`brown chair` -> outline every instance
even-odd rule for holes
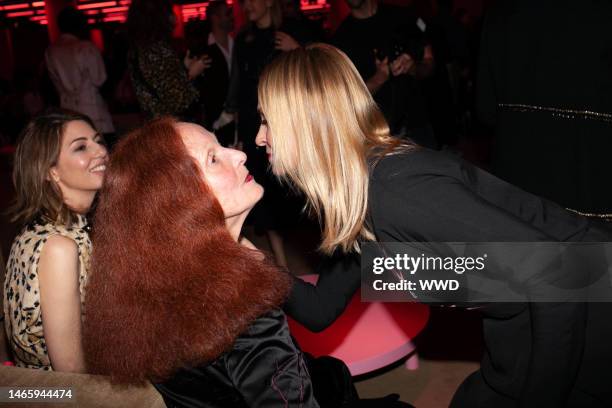
[[[70,388],[76,403],[68,403],[59,405],[46,403],[39,405],[44,407],[57,406],[99,408],[108,408],[131,407],[164,408],[165,405],[161,396],[152,385],[137,387],[112,386],[106,377],[82,374],[54,372],[0,365],[0,384],[5,387],[17,387],[38,388],[45,387]],[[11,357],[3,321],[4,316],[2,300],[0,300],[0,324],[1,328],[0,341],[0,364],[11,360]],[[4,260],[0,250],[0,281],[2,289],[6,272]],[[0,403],[1,407],[10,407],[4,403]],[[27,405],[15,403],[15,406],[25,406]],[[27,404],[31,407],[35,405]]]
[[[24,387],[31,388],[54,387],[64,389],[70,388],[73,399],[76,403],[68,403],[59,405],[46,403],[39,405],[43,407],[59,406],[74,407],[101,408],[119,408],[124,407],[145,408],[165,408],[162,396],[149,384],[143,387],[112,386],[106,377],[84,374],[54,372],[16,367],[2,366],[0,370],[0,383],[4,387]],[[31,407],[34,405],[15,404],[15,406]],[[5,407],[4,403],[0,403],[3,408]]]

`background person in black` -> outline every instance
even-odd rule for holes
[[[215,121],[221,116],[229,88],[229,84],[234,41],[230,34],[234,28],[232,10],[223,0],[210,1],[206,9],[207,21],[210,26],[209,32],[199,30],[194,33],[194,44],[190,47],[192,56],[207,54],[211,61],[211,65],[207,70],[205,75],[201,75],[193,83],[200,92],[200,102],[203,106],[204,116],[204,128],[213,129]],[[235,127],[233,122],[214,130],[215,134],[222,145],[226,146],[235,143],[234,139]]]
[[[588,0],[578,2],[546,0],[541,1],[517,0],[495,2],[488,12],[483,29],[477,86],[477,107],[481,119],[496,127],[492,169],[496,175],[526,190],[557,202],[563,206],[590,213],[612,213],[612,191],[609,187],[609,179],[612,174],[610,155],[612,151],[612,77],[612,2]],[[597,114],[580,113],[588,110]]]
[[[309,40],[308,35],[310,31],[296,20],[287,21],[283,20],[280,0],[245,0],[243,5],[248,21],[247,25],[238,35],[235,40],[229,92],[224,111],[236,114],[239,140],[248,158],[247,166],[257,181],[265,187],[265,197],[256,205],[251,214],[250,219],[258,231],[265,231],[277,262],[281,266],[287,266],[282,237],[280,231],[288,221],[287,210],[287,189],[279,185],[278,181],[267,173],[268,159],[264,151],[258,149],[254,142],[260,123],[258,108],[257,88],[260,74],[267,64],[282,53],[294,49]]]
[[[270,64],[262,76],[259,89],[261,110],[266,122],[260,130],[256,141],[270,153],[274,173],[293,182],[308,195],[309,202],[325,226],[321,248],[325,253],[354,254],[360,242],[604,242],[612,240],[612,232],[609,227],[592,223],[551,202],[525,192],[455,157],[411,145],[391,136],[387,125],[354,67],[345,55],[330,46],[315,45],[287,53]],[[612,362],[612,324],[609,319],[612,304],[570,302],[526,303],[496,303],[482,309],[486,351],[479,370],[466,379],[454,397],[452,407],[593,407],[602,408],[612,406],[612,394],[607,373]],[[339,315],[358,286],[361,277],[359,265],[348,258],[345,265],[341,264],[321,276],[316,287],[297,280],[284,310],[309,328],[321,329]],[[532,280],[516,282],[537,293],[542,288]],[[571,278],[580,280],[589,275],[589,270],[572,270]],[[497,276],[503,281],[513,284],[502,267]],[[308,128],[298,125],[308,121]]]
[[[426,102],[422,87],[421,81],[434,73],[434,53],[425,36],[425,23],[407,9],[380,4],[377,0],[346,0],[351,12],[342,23],[332,38],[332,43],[345,52],[355,65],[386,118],[394,135],[411,137],[416,142],[427,147],[436,148],[438,144],[433,133],[428,116]]]

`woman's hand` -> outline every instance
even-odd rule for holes
[[[409,55],[405,53],[400,54],[390,65],[390,69],[393,76],[397,76],[411,72],[415,66],[415,62],[413,58]]]
[[[205,54],[199,57],[192,57],[190,51],[188,50],[183,62],[185,66],[188,71],[188,76],[190,80],[191,80],[202,74],[203,71],[211,66],[212,60]]]
[[[294,39],[289,35],[281,31],[277,31],[275,41],[275,48],[285,52],[293,50],[299,48],[300,44]]]

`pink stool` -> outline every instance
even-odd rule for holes
[[[361,303],[360,292],[356,292],[342,315],[329,327],[320,333],[313,333],[292,319],[288,318],[290,330],[303,350],[315,356],[329,355],[344,360],[353,376],[373,371],[393,363],[411,354],[406,363],[406,369],[418,369],[418,359],[412,339],[425,327],[429,316],[429,306],[416,303]],[[316,283],[319,275],[307,275],[299,277],[308,282]]]

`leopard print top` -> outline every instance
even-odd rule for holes
[[[82,305],[84,300],[84,289],[89,268],[89,261],[91,253],[91,242],[89,237],[87,223],[85,217],[79,215],[76,222],[70,227],[37,221],[31,223],[22,230],[13,242],[7,264],[7,273],[4,288],[4,304],[5,328],[14,357],[17,366],[47,370],[52,370],[44,338],[40,300],[38,276],[38,265],[41,252],[49,236],[59,234],[75,241],[78,249],[79,263],[79,280]]]

